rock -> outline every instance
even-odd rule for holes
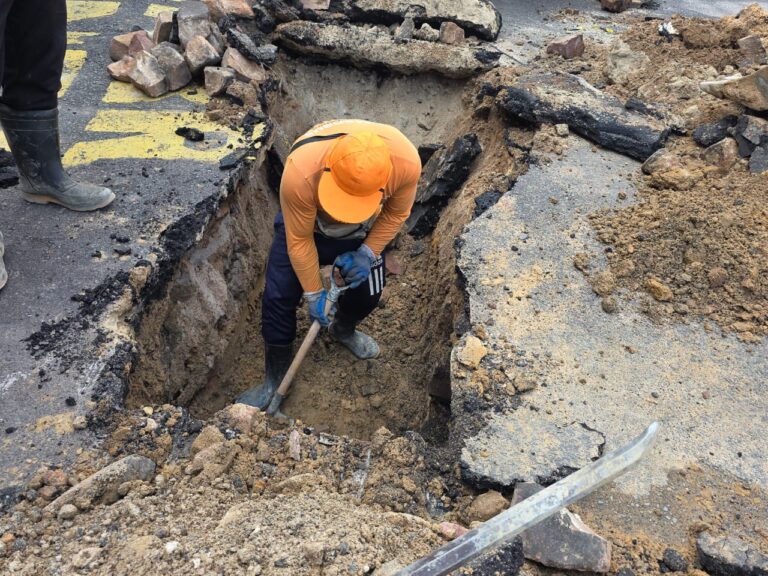
[[[671,131],[657,119],[627,110],[617,98],[599,91],[578,76],[562,73],[533,73],[519,78],[515,84],[501,91],[497,100],[501,108],[510,115],[536,124],[547,123],[552,124],[565,123],[572,130],[606,148],[639,160],[644,161],[663,145]]]
[[[446,21],[454,22],[469,34],[485,40],[495,40],[501,29],[501,16],[490,0],[474,0],[470,2],[463,0],[420,0],[416,2],[409,0],[350,0],[348,15],[354,20],[367,22],[386,20],[399,22],[410,16],[418,20],[440,25]]]
[[[674,295],[671,289],[656,278],[649,278],[645,285],[647,290],[655,300],[662,302],[667,302],[673,300]]]
[[[144,36],[148,39],[149,38],[148,33],[144,30],[138,30],[140,31],[131,32],[113,37],[110,47],[109,55],[112,61],[118,61],[128,54],[130,44],[134,36]]]
[[[173,11],[162,11],[157,16],[155,20],[155,25],[153,31],[152,40],[155,45],[170,41],[173,24]]]
[[[154,556],[156,551],[162,548],[162,542],[156,535],[145,535],[135,537],[129,540],[123,545],[118,554],[118,558],[126,565],[139,565],[142,561],[147,560]]]
[[[222,60],[221,56],[211,43],[202,36],[196,36],[187,43],[184,57],[192,76],[196,76],[202,72],[205,67],[218,65]]]
[[[330,0],[301,0],[302,7],[305,9],[314,10],[327,10],[330,5]]]
[[[649,183],[654,187],[659,189],[666,188],[670,188],[676,190],[686,190],[691,188],[694,183],[694,178],[690,171],[684,166],[678,156],[664,149],[661,149],[648,158],[642,166],[642,172],[650,176]]]
[[[254,13],[250,3],[245,0],[202,0],[207,7],[211,16],[217,21],[221,18],[230,15],[240,18],[249,19],[254,19]]]
[[[765,119],[750,115],[742,115],[738,119],[730,132],[738,143],[740,156],[745,158],[751,156],[757,146],[768,142],[768,123]]]
[[[458,362],[466,366],[475,369],[479,367],[481,361],[487,354],[487,350],[480,339],[475,336],[469,334],[464,337],[463,345],[460,345],[456,354]]]
[[[204,80],[206,93],[211,97],[221,95],[235,81],[235,74],[231,69],[219,67],[206,67],[204,70]]]
[[[758,111],[768,111],[768,66],[764,66],[757,71],[744,77],[738,76],[732,76],[722,80],[700,82],[700,89],[718,98],[731,100],[748,108]]]
[[[185,470],[186,474],[193,475],[199,474],[204,481],[211,481],[222,476],[229,468],[240,450],[226,442],[221,442],[207,447],[196,454],[191,463]]]
[[[440,27],[439,34],[439,41],[447,44],[456,45],[462,44],[465,39],[465,34],[463,29],[459,26],[452,22],[443,22]]]
[[[78,508],[72,504],[65,504],[58,510],[57,516],[59,520],[70,520],[74,518],[79,512]]]
[[[662,561],[665,567],[671,572],[688,572],[688,563],[682,555],[677,551],[671,548],[667,548],[664,552]]]
[[[227,88],[226,93],[232,101],[240,105],[252,107],[259,107],[259,94],[254,84],[237,80],[236,80]]]
[[[476,497],[466,511],[467,517],[470,522],[484,522],[492,518],[506,509],[510,502],[498,492],[493,489]]]
[[[592,286],[595,293],[599,296],[606,297],[612,294],[616,286],[616,280],[613,274],[608,271],[604,271],[595,275],[592,279]]]
[[[155,57],[148,52],[140,52],[135,57],[135,66],[130,72],[129,76],[133,85],[151,97],[158,97],[168,92],[168,85],[164,71]]]
[[[420,28],[413,33],[413,38],[420,40],[432,42],[438,42],[440,34],[439,31],[433,28],[427,23],[423,23]]]
[[[192,454],[193,456],[211,446],[225,441],[224,434],[222,434],[216,426],[206,426],[197,436],[192,444]]]
[[[461,473],[465,480],[478,487],[509,487],[518,482],[537,482],[546,484],[588,464],[598,457],[605,440],[599,432],[586,429],[577,423],[558,425],[545,413],[518,410],[507,414],[495,414],[478,434],[466,440],[461,455]],[[520,447],[528,447],[521,452]]]
[[[87,428],[88,422],[86,417],[82,415],[78,415],[73,420],[73,426],[75,430],[84,430]]]
[[[761,174],[768,171],[768,143],[756,148],[750,157],[749,166],[750,173]]]
[[[222,59],[222,66],[230,68],[233,70],[238,78],[246,82],[262,83],[266,78],[266,73],[261,65],[257,63],[249,61],[237,50],[231,47],[226,50]]]
[[[703,124],[694,129],[692,136],[694,140],[698,145],[706,148],[726,138],[729,134],[729,129],[735,126],[738,120],[738,116],[729,115],[714,123]]]
[[[301,461],[301,437],[300,433],[296,430],[292,430],[290,434],[288,439],[289,449],[289,457],[296,461]]]
[[[441,522],[436,527],[436,531],[442,536],[448,540],[453,540],[465,534],[469,530],[461,525],[450,522]]]
[[[720,267],[717,267],[710,269],[707,275],[710,288],[715,289],[719,288],[723,286],[727,283],[729,277],[728,273],[724,268]]]
[[[569,128],[567,124],[556,124],[554,128],[555,128],[555,133],[560,137],[565,137],[569,136],[570,132]]]
[[[579,57],[583,55],[585,49],[585,45],[582,34],[575,34],[557,38],[549,43],[547,47],[547,53],[559,55],[565,59],[571,59]]]
[[[323,565],[325,554],[325,546],[320,542],[308,542],[303,545],[302,550],[304,558],[310,566],[314,566],[318,567]]]
[[[375,571],[375,576],[395,576],[405,567],[396,560],[391,560],[384,563]]]
[[[354,26],[344,26],[303,21],[293,21],[277,27],[277,44],[291,51],[331,61],[341,61],[356,67],[365,69],[382,67],[406,75],[434,72],[450,78],[467,78],[492,68],[502,54],[487,46],[478,48],[466,45],[454,46],[442,43],[405,44],[399,43],[387,32],[374,28],[368,30]]]
[[[88,568],[99,558],[102,553],[102,549],[98,547],[90,547],[80,550],[72,559],[72,567],[79,569],[83,569]]]
[[[401,42],[412,39],[414,37],[415,27],[414,19],[410,17],[406,17],[401,25],[398,26],[395,33],[395,40]]]
[[[650,64],[650,59],[645,53],[633,50],[630,46],[621,40],[618,39],[611,44],[608,54],[608,59],[606,65],[606,73],[611,82],[615,84],[623,84],[631,77],[636,74],[643,71],[646,66]]]
[[[227,407],[218,414],[222,421],[228,424],[230,428],[233,428],[245,433],[250,431],[255,417],[260,412],[258,408],[244,404],[237,403]]]
[[[761,37],[757,35],[749,35],[738,40],[737,43],[747,59],[749,63],[761,64],[765,64],[766,56],[766,47]]]
[[[611,543],[593,532],[579,517],[566,509],[562,510],[522,533],[523,549],[525,557],[549,567],[561,569],[603,573],[610,571],[611,563]],[[540,491],[544,488],[534,483],[518,483],[515,488],[512,506],[517,504]]]
[[[144,51],[149,52],[155,45],[153,41],[147,35],[141,34],[135,34],[131,39],[128,50],[128,55],[134,57],[140,52]]]
[[[163,42],[151,50],[151,54],[155,57],[163,70],[165,74],[169,91],[175,91],[185,86],[192,80],[192,75],[184,57],[180,52],[176,45],[167,42]]]
[[[47,469],[43,474],[43,485],[59,488],[68,487],[68,478],[65,472],[60,469]]]
[[[711,576],[764,576],[768,574],[768,557],[748,544],[733,536],[716,536],[705,531],[697,538],[697,549],[699,562],[704,570]]]
[[[616,13],[622,12],[632,7],[632,0],[601,0],[601,6],[603,10],[611,12]]]
[[[601,299],[601,307],[604,312],[610,314],[616,313],[618,310],[618,299],[614,296],[608,296]]]
[[[212,34],[212,27],[207,6],[201,2],[185,2],[177,12],[176,17],[178,25],[178,35],[181,46],[186,50],[188,43],[197,36],[201,36],[205,38]]]
[[[139,480],[148,481],[153,477],[155,470],[155,463],[148,458],[138,455],[131,455],[110,464],[71,488],[43,509],[50,513],[57,513],[64,505],[73,503],[77,500],[89,506],[97,502],[112,503],[118,500],[117,490],[122,483]]]
[[[429,161],[423,168],[418,187],[415,206],[406,223],[406,230],[417,239],[425,236],[433,230],[439,219],[442,210],[454,194],[461,188],[468,177],[474,160],[482,151],[477,135],[472,132],[457,138],[450,148],[441,150],[432,155]]]
[[[181,552],[180,543],[174,540],[167,542],[164,546],[164,551],[167,556],[172,556],[177,554]]]
[[[702,157],[707,163],[718,167],[721,172],[728,172],[739,159],[739,148],[737,142],[732,138],[725,138],[709,147],[703,152]]]

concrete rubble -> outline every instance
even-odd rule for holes
[[[578,515],[566,509],[562,509],[554,515],[522,533],[523,549],[526,558],[552,568],[590,572],[605,573],[611,570],[611,543],[598,535],[585,524]],[[516,484],[512,505],[516,505],[544,488],[536,483],[523,482]]]
[[[645,160],[665,144],[671,130],[657,119],[626,110],[617,98],[596,89],[578,76],[564,73],[533,73],[521,77],[511,86],[505,87],[499,97],[499,104],[503,110],[512,116],[534,123],[568,124],[570,129],[606,148],[639,160]]]
[[[583,55],[585,48],[584,40],[582,34],[575,34],[557,38],[549,43],[547,47],[547,53],[556,54],[561,56],[565,59],[572,59]]]

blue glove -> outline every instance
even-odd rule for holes
[[[330,321],[325,312],[325,308],[327,299],[327,291],[324,289],[316,292],[305,292],[304,297],[307,303],[309,314],[312,321],[317,320],[321,326],[326,327],[329,325]]]
[[[377,259],[372,250],[367,245],[363,244],[356,251],[344,253],[336,259],[336,263],[346,283],[352,289],[356,288],[368,279],[371,272],[371,267]]]

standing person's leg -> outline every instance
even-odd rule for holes
[[[376,358],[380,352],[379,347],[373,338],[354,328],[376,308],[380,299],[385,283],[384,258],[382,254],[373,265],[368,279],[356,288],[345,291],[340,298],[337,306],[337,310],[329,329],[332,336],[344,345],[360,359]],[[315,236],[321,264],[331,264],[337,256],[357,249],[363,241],[336,240]]]
[[[5,24],[1,58],[3,62],[2,91],[0,98],[0,120],[20,174],[20,186],[24,198],[33,203],[56,203],[73,210],[88,211],[105,207],[114,200],[114,194],[107,188],[74,181],[63,171],[59,144],[57,94],[60,89],[66,43],[66,0],[2,0],[1,4],[8,10]]]
[[[293,269],[288,256],[284,222],[280,212],[275,219],[273,240],[268,259],[264,294],[262,298],[262,335],[264,339],[265,357],[265,381],[262,385],[251,388],[238,397],[238,402],[265,409],[290,366],[293,354],[293,344],[296,334],[296,310],[302,298],[302,287]]]

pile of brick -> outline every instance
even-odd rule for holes
[[[277,57],[277,47],[267,42],[263,19],[246,0],[204,0],[186,3],[177,11],[165,11],[157,15],[153,32],[141,29],[113,37],[110,49],[111,64],[107,68],[112,77],[120,81],[131,83],[150,97],[158,97],[186,86],[194,79],[203,80],[208,94],[212,96],[222,94],[234,86],[243,91],[243,85],[255,88],[266,79],[267,75],[264,67],[274,63]]]

